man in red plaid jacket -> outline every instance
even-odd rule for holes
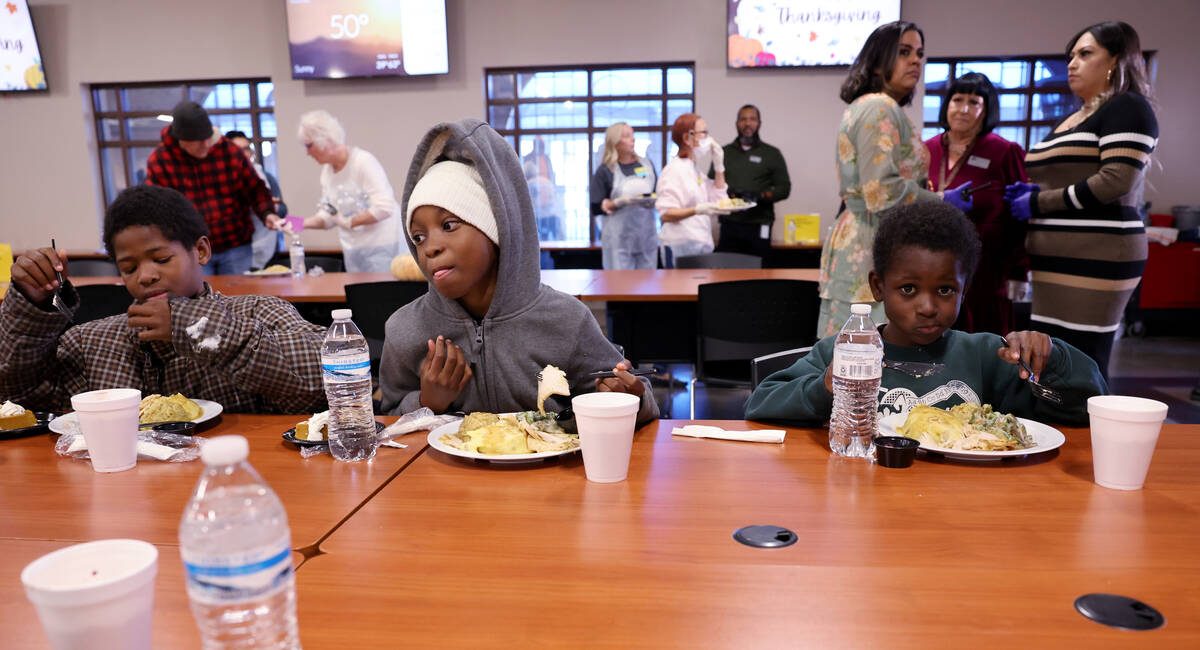
[[[161,134],[162,143],[152,153],[147,162],[147,183],[176,189],[192,201],[207,222],[213,257],[204,268],[206,274],[241,274],[251,269],[253,224],[251,210],[258,214],[269,228],[278,230],[283,222],[275,212],[270,191],[240,150],[226,139],[214,134],[212,125],[206,112],[198,103],[185,100],[174,106],[172,124],[164,128]]]

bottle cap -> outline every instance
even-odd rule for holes
[[[352,310],[347,308],[342,309],[336,309],[332,311],[331,315],[334,320],[348,320],[352,318]]]
[[[207,465],[228,465],[245,461],[248,456],[248,442],[245,437],[238,435],[227,435],[211,438],[201,447],[201,459]]]
[[[856,303],[851,305],[851,313],[855,315],[870,315],[873,306],[869,303]]]

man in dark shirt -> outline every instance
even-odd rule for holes
[[[254,231],[251,210],[255,212],[269,228],[278,230],[283,222],[275,212],[274,204],[267,186],[240,150],[228,140],[213,132],[213,127],[205,110],[195,102],[184,100],[174,107],[172,124],[164,128],[161,134],[162,143],[153,151],[147,162],[147,183],[176,189],[187,197],[199,211],[208,225],[213,254],[203,271],[207,274],[240,274],[250,270],[252,259],[251,239]]]
[[[790,192],[790,182],[785,161],[779,149],[760,140],[761,115],[757,106],[746,104],[739,110],[736,124],[738,139],[724,146],[726,173],[729,195],[758,203],[754,208],[720,216],[720,237],[715,251],[746,253],[766,258],[771,250],[770,230],[775,217],[774,204],[787,198]]]

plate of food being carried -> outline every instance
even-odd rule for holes
[[[751,208],[756,207],[757,203],[752,201],[747,201],[739,197],[733,197],[729,198],[722,198],[717,201],[717,209],[728,212],[740,212]]]
[[[458,457],[495,463],[517,463],[537,461],[573,453],[579,449],[578,434],[568,431],[574,424],[559,419],[561,414],[547,413],[544,408],[545,399],[551,395],[570,396],[569,385],[563,371],[549,364],[538,375],[538,410],[513,413],[472,412],[460,422],[452,422],[431,430],[427,439],[431,447],[443,453]]]
[[[997,460],[1051,451],[1065,443],[1065,436],[1061,431],[1043,423],[994,411],[991,406],[962,403],[945,410],[924,405],[915,406],[906,414],[893,414],[878,420],[881,435],[909,437],[918,440],[922,450],[961,460]]]
[[[169,396],[154,394],[143,397],[139,410],[139,424],[148,424],[179,421],[188,421],[198,424],[211,420],[222,413],[223,405],[209,400],[185,398],[180,392]],[[73,412],[56,418],[49,422],[49,430],[59,434],[80,433],[77,414]]]

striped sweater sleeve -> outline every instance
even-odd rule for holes
[[[1042,214],[1058,212],[1089,212],[1098,207],[1110,204],[1131,191],[1139,181],[1157,143],[1158,127],[1153,109],[1145,98],[1135,93],[1124,93],[1111,99],[1096,117],[1096,132],[1100,153],[1100,167],[1095,173],[1065,188],[1043,189],[1037,195],[1037,213]]]

